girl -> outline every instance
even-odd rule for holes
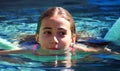
[[[60,7],[53,7],[51,8],[50,8],[42,14],[42,15],[39,20],[38,27],[37,25],[37,30],[35,35],[35,39],[37,43],[36,45],[35,43],[35,46],[29,49],[28,48],[26,49],[23,48],[14,50],[6,50],[0,51],[0,54],[10,54],[21,53],[19,54],[24,53],[34,53],[34,55],[47,55],[52,54],[56,55],[63,54],[67,52],[83,51],[86,52],[97,52],[104,51],[109,52],[109,50],[105,50],[100,48],[88,48],[84,45],[80,44],[78,45],[74,44],[76,43],[76,35],[77,37],[76,32],[75,25],[74,21],[72,17],[68,11]]]

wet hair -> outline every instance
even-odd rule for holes
[[[39,34],[41,25],[42,23],[41,24],[42,19],[46,18],[47,17],[52,17],[58,15],[64,18],[71,23],[70,24],[71,27],[70,27],[72,34],[76,34],[75,24],[73,19],[70,13],[65,9],[61,7],[53,7],[51,8],[50,8],[41,15],[39,19],[37,28],[36,33]]]

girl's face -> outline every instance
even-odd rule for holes
[[[42,48],[52,50],[65,50],[72,44],[70,43],[74,43],[75,40],[73,39],[76,37],[73,37],[71,31],[70,26],[70,22],[65,19],[58,16],[54,16],[49,18],[48,17],[44,18],[41,22],[41,24],[42,22],[41,27],[39,31],[40,31],[39,35],[38,33],[36,38],[38,42],[41,46]]]

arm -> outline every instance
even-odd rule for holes
[[[81,44],[77,44],[73,46],[78,49],[80,51],[86,52],[90,52],[103,53],[109,53],[116,54],[120,54],[119,52],[111,51],[112,50],[106,47],[104,48],[97,47],[99,48],[95,48],[91,47],[89,48],[85,45]]]
[[[100,49],[93,48],[89,48],[85,45],[81,44],[76,44],[73,46],[79,50],[79,51],[88,52],[98,52],[99,50]]]
[[[31,52],[33,50],[28,49],[24,50],[26,49],[18,49],[16,50],[2,50],[0,51],[0,55],[11,54],[22,54]]]

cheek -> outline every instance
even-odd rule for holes
[[[48,43],[47,38],[45,38],[41,36],[40,35],[38,42],[41,46],[42,47],[44,47],[47,43],[48,45],[47,41]]]
[[[60,43],[61,46],[67,48],[65,47],[69,47],[72,41],[73,40],[69,37],[67,37],[62,39],[61,40],[61,45]]]

